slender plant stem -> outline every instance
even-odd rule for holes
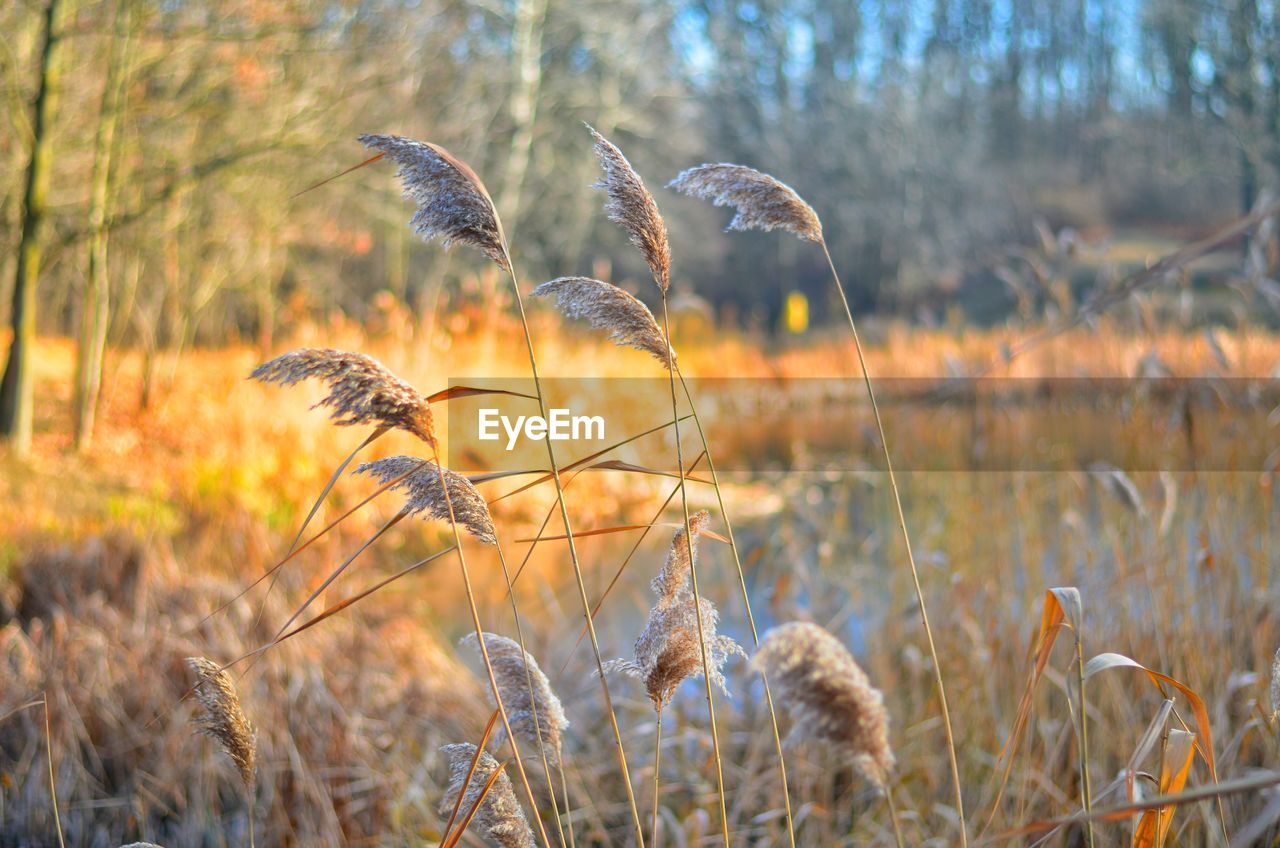
[[[56,784],[54,772],[52,743],[51,738],[51,725],[49,712],[48,695],[47,689],[43,694],[43,704],[46,742],[46,753],[49,783],[57,837],[60,848],[65,848],[65,844],[61,822],[56,792]]]
[[[1080,726],[1079,746],[1080,752],[1080,765],[1083,799],[1083,809],[1086,816],[1092,813],[1091,784],[1089,769],[1089,755],[1084,668],[1084,652],[1081,633],[1075,632],[1077,653],[1077,681],[1079,692],[1080,714],[1079,722]],[[1094,848],[1094,832],[1092,819],[1086,819],[1085,823],[1088,847]]]
[[[474,592],[464,554],[445,475],[437,450],[433,450],[433,458],[450,518],[449,523],[454,537],[456,550],[464,583],[465,592],[483,661],[497,708],[503,724],[521,782],[530,803],[533,818],[544,845],[550,848],[551,843],[538,812],[538,805],[524,767],[516,739],[512,731],[484,638],[484,633],[475,599]]]
[[[565,822],[568,831],[569,843],[570,848],[576,848],[572,817],[572,811],[570,799],[569,789],[565,772],[562,753],[557,762],[557,768],[561,781],[564,803],[564,814]],[[553,793],[555,789],[550,789]]]
[[[900,827],[895,802],[893,796],[893,790],[892,786],[886,786],[884,792],[890,814],[891,822],[897,848],[905,848],[905,842]]]
[[[723,495],[710,447],[689,388],[682,371],[677,367],[676,372],[691,410],[693,419],[702,443],[721,516],[724,521],[730,548],[739,580],[753,644],[759,646],[759,636],[751,606],[750,595],[745,580],[745,575],[729,514],[725,506]],[[791,805],[783,747],[773,699],[767,676],[761,669],[760,674],[762,679],[779,766],[789,845],[795,848],[794,820]]]
[[[631,781],[621,734],[604,670],[604,665],[574,539],[559,469],[551,440],[546,438],[545,443],[572,566],[595,660],[606,712],[613,732],[617,756],[635,832],[637,848],[644,848],[643,829]],[[518,280],[508,251],[504,245],[504,253],[526,345],[540,415],[545,419],[547,411],[529,325]]]
[[[831,272],[834,283],[847,317],[876,423],[901,532],[903,538],[933,668],[940,706],[959,823],[961,846],[968,847],[967,831],[956,749],[944,682],[917,567],[914,557],[888,443],[859,336],[846,295],[828,248],[824,240],[819,242]]]
[[[675,386],[674,359],[670,347],[670,330],[667,297],[664,290],[662,295],[664,330],[668,345],[668,366],[678,469],[680,476],[679,482],[683,511],[685,535],[684,540],[688,551],[690,567],[690,577],[706,695],[720,809],[723,842],[726,848],[730,845],[729,827],[720,747],[715,715],[712,677],[701,611],[699,588],[696,563],[694,552],[680,432],[678,404]]]
[[[508,591],[516,630],[518,643],[524,657],[522,657],[529,697],[530,710],[534,721],[534,727],[545,777],[553,807],[561,848],[567,848],[564,829],[560,816],[559,804],[556,795],[539,716],[538,701],[534,691],[532,676],[528,660],[529,654],[526,647],[511,576],[500,543],[497,548],[499,560]],[[557,758],[562,760],[563,754],[561,750]]]
[[[662,742],[662,720],[663,708],[660,702],[656,708],[656,727],[653,794],[651,843],[654,848],[660,848],[660,844],[658,832],[659,824],[659,809],[660,773]]]

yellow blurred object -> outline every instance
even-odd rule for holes
[[[807,297],[801,291],[791,291],[786,297],[784,307],[784,324],[787,332],[794,334],[801,334],[807,331],[809,324],[809,305]]]

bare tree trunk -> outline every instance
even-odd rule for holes
[[[75,377],[75,442],[78,450],[87,450],[91,443],[100,399],[107,333],[110,319],[110,290],[108,270],[108,233],[106,225],[109,209],[112,161],[128,63],[130,0],[117,0],[114,35],[109,50],[107,73],[96,134],[89,217],[90,227],[88,275],[82,304]]]
[[[57,84],[56,45],[58,38],[55,28],[60,0],[48,0],[44,13],[43,38],[40,54],[40,77],[34,104],[32,151],[27,171],[20,239],[14,282],[11,320],[13,332],[7,364],[0,385],[0,435],[9,440],[15,453],[23,457],[29,452],[32,438],[33,390],[29,360],[35,339],[35,297],[40,265],[40,238],[43,226],[52,148],[50,126]]]

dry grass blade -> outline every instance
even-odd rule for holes
[[[43,705],[46,749],[47,771],[54,818],[55,830],[60,848],[65,848],[65,843],[58,805],[53,757],[51,724],[47,691],[45,690],[39,703]]]
[[[260,365],[251,372],[250,379],[289,386],[312,378],[328,384],[329,394],[315,405],[331,409],[331,419],[339,426],[369,424],[407,431],[431,445],[435,444],[432,413],[428,399],[377,361],[363,354],[329,349],[298,349]]]
[[[487,189],[472,169],[438,145],[396,136],[366,134],[358,138],[365,146],[381,151],[399,165],[397,176],[401,179],[405,196],[413,201],[417,207],[410,225],[426,242],[439,237],[445,247],[456,241],[477,248],[504,270],[510,271],[502,228]]]
[[[486,501],[465,476],[449,470],[443,472],[448,488],[447,499],[437,469],[418,458],[407,456],[394,456],[360,465],[354,473],[371,475],[382,483],[398,480],[391,489],[404,491],[406,498],[403,514],[410,517],[425,512],[435,519],[447,522],[458,521],[477,540],[490,545],[497,544],[496,531]]]
[[[469,743],[445,745],[441,750],[450,758],[450,784],[440,803],[441,814],[452,807],[459,798],[469,806],[468,817],[461,822],[457,831],[458,838],[468,826],[471,816],[475,817],[483,837],[502,848],[533,848],[534,835],[517,800],[510,780],[505,773],[505,763],[501,764],[486,752]],[[485,781],[485,785],[476,785],[476,779]],[[456,838],[444,845],[456,844]]]
[[[821,242],[823,238],[821,223],[815,211],[792,188],[771,176],[746,166],[722,163],[701,165],[681,172],[668,186],[679,192],[711,201],[717,206],[733,206],[737,211],[727,229],[743,231],[753,229],[766,230],[783,229],[809,241]]]
[[[593,150],[604,172],[602,179],[593,186],[604,190],[608,197],[605,207],[609,219],[623,228],[632,244],[641,252],[650,268],[654,281],[664,293],[669,287],[670,263],[670,250],[666,227],[656,203],[640,177],[620,150],[594,129],[588,126],[594,140]]]
[[[619,287],[596,279],[584,277],[563,277],[540,284],[532,291],[531,297],[555,296],[557,308],[567,317],[584,319],[595,329],[607,330],[609,340],[619,345],[632,347],[651,354],[669,368],[675,356],[651,311],[639,300]]]
[[[257,750],[255,729],[243,712],[239,696],[229,675],[217,663],[202,657],[189,657],[186,661],[198,678],[195,696],[202,710],[195,720],[199,732],[216,740],[235,764],[245,789],[251,791],[255,775]]]
[[[1162,760],[1159,781],[1159,792],[1163,795],[1176,794],[1184,790],[1195,754],[1195,734],[1174,729],[1169,732],[1168,743]],[[1134,848],[1162,848],[1165,844],[1175,806],[1167,805],[1143,812],[1135,830],[1133,842]]]
[[[514,640],[492,633],[485,633],[484,638],[490,660],[503,702],[507,707],[509,724],[513,732],[533,745],[546,750],[551,766],[560,762],[563,732],[569,724],[560,701],[552,689],[549,681],[535,659]],[[463,637],[461,642],[479,652],[478,638],[473,632]],[[501,735],[497,741],[501,744]]]
[[[675,522],[654,522],[647,524],[638,524],[618,525],[609,527],[578,531],[574,532],[574,538],[580,538],[656,528],[669,528],[684,531],[683,525]],[[541,534],[535,537],[516,539],[517,543],[536,543],[544,541],[557,541],[566,539],[565,534],[545,535]],[[700,534],[727,544],[727,538],[715,532],[705,530]]]
[[[822,627],[812,623],[794,622],[771,629],[763,638],[752,660],[753,667],[765,673],[778,692],[780,705],[795,719],[791,735],[832,745],[852,756],[855,767],[880,790],[885,791],[896,762],[889,743],[888,716],[882,692],[872,686],[865,673],[840,641]]]
[[[452,386],[427,396],[427,400],[432,403],[461,398],[496,394],[535,400],[537,396],[511,390],[462,386]]]
[[[1022,694],[1012,727],[997,759],[1004,761],[991,811],[983,827],[984,832],[991,825],[997,812],[1012,769],[1013,760],[1030,716],[1034,691],[1046,666],[1060,628],[1066,623],[1073,627],[1079,623],[1082,606],[1078,590],[1072,586],[1046,590],[1040,625],[1033,649],[1034,661]]]
[[[672,426],[672,422],[667,422],[629,437],[564,466],[558,470],[562,473],[572,471],[592,463],[611,451],[663,430]],[[521,493],[544,483],[553,481],[556,477],[548,472],[537,479],[493,499],[492,504]],[[685,420],[692,416],[683,416],[678,420]]]
[[[1243,778],[1239,778],[1171,795],[1160,795],[1138,801],[1101,809],[1095,809],[1089,814],[1078,813],[1070,816],[1049,820],[1037,820],[981,840],[978,844],[989,845],[1086,821],[1105,822],[1122,822],[1144,811],[1214,799],[1220,800],[1226,796],[1257,791],[1280,785],[1280,771],[1269,771]]]
[[[336,568],[329,575],[309,596],[281,627],[273,638],[273,642],[278,641],[285,632],[310,606],[364,551],[372,545],[384,534],[406,517],[406,513],[402,511],[394,516],[387,522]]]

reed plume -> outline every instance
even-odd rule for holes
[[[216,740],[235,764],[246,790],[252,791],[256,767],[256,731],[242,710],[241,703],[231,678],[217,663],[202,657],[187,657],[186,662],[199,678],[194,693],[202,712],[194,719],[199,732]]]
[[[481,803],[475,817],[478,833],[491,844],[503,848],[532,848],[535,844],[534,836],[523,811],[517,800],[510,779],[503,771]],[[464,790],[471,764],[476,755],[476,746],[469,743],[444,745],[441,749],[449,758],[450,783],[438,807],[441,815],[447,816],[456,805],[461,793],[462,798],[461,809],[468,810],[475,804],[488,780],[499,767],[499,763],[487,752],[481,752],[474,772]]]
[[[831,744],[852,755],[854,766],[879,789],[884,790],[896,763],[888,740],[888,717],[882,693],[872,686],[866,675],[840,641],[820,626],[811,623],[795,622],[774,628],[766,634],[751,661],[753,667],[767,674],[778,688],[779,702],[794,718],[793,736]]]
[[[621,671],[641,681],[656,710],[669,703],[679,685],[688,678],[700,675],[703,669],[702,654],[698,636],[699,624],[694,612],[696,600],[687,592],[676,602],[666,605],[656,605],[650,610],[645,627],[634,646],[634,660],[618,659],[605,664],[606,672]],[[747,657],[742,648],[730,637],[717,634],[718,612],[710,601],[700,597],[696,605],[701,614],[701,626],[707,649],[707,667],[711,683],[725,694],[729,694],[722,669],[728,658],[735,655]]]
[[[675,356],[651,311],[639,300],[617,286],[595,279],[583,277],[563,277],[540,284],[531,292],[532,297],[555,296],[557,308],[567,317],[584,319],[595,329],[607,330],[609,340],[619,345],[632,347],[650,353],[668,368]]]
[[[822,225],[815,211],[792,188],[769,175],[745,166],[721,163],[706,164],[683,171],[668,186],[687,195],[710,200],[717,206],[734,206],[736,213],[727,229],[742,231],[753,229],[766,230],[783,229],[809,241],[823,242]]]
[[[497,543],[496,531],[486,501],[465,476],[446,469],[443,473],[448,487],[447,499],[441,484],[439,472],[432,462],[414,457],[400,455],[365,463],[357,467],[355,474],[369,474],[383,484],[404,477],[392,486],[391,490],[402,490],[406,496],[402,515],[409,517],[425,512],[435,519],[447,522],[457,521],[479,541],[492,545]]]
[[[340,426],[370,424],[407,431],[433,446],[436,442],[433,425],[433,417],[427,398],[374,359],[363,354],[337,350],[304,348],[287,353],[260,365],[251,372],[250,378],[262,382],[290,386],[308,379],[316,379],[328,385],[330,393],[314,406],[330,408],[333,422]]]
[[[703,673],[702,636],[705,643],[707,680],[725,694],[729,695],[722,669],[732,655],[747,657],[742,648],[731,638],[717,633],[718,611],[709,599],[694,596],[689,587],[692,561],[690,553],[696,558],[696,548],[685,543],[686,532],[683,527],[676,532],[666,563],[651,585],[658,598],[648,615],[645,627],[634,644],[633,659],[618,659],[605,664],[605,671],[621,671],[642,681],[655,708],[660,712],[671,699],[677,687],[685,680]],[[709,514],[704,511],[689,519],[694,538],[705,527]]]
[[[681,192],[713,201],[716,206],[733,205],[737,211],[728,229],[782,229],[819,245],[830,270],[833,282],[846,316],[879,436],[886,469],[932,665],[945,738],[958,823],[961,848],[968,848],[968,835],[956,746],[946,690],[935,642],[894,469],[888,440],[852,311],[826,241],[816,212],[792,189],[771,176],[740,165],[721,164],[701,166],[683,171],[669,185]]]
[[[665,293],[669,287],[670,265],[670,250],[665,223],[653,198],[640,177],[620,150],[594,129],[587,125],[594,139],[594,151],[604,172],[603,178],[592,187],[603,189],[608,197],[605,207],[608,218],[624,229],[630,241],[643,255],[659,288]]]
[[[550,765],[558,764],[561,756],[563,732],[569,723],[564,713],[561,702],[552,689],[548,679],[532,655],[522,649],[517,642],[501,635],[485,632],[484,640],[502,700],[506,706],[509,726],[519,738],[545,750]],[[475,633],[468,633],[460,642],[479,652],[479,640]],[[500,726],[494,734],[495,744],[500,745],[505,737],[505,729]]]
[[[410,223],[411,228],[427,242],[439,237],[446,248],[456,241],[479,249],[505,271],[510,270],[505,247],[505,238],[491,197],[476,173],[466,164],[438,145],[397,136],[366,134],[358,138],[367,148],[379,150],[399,165],[397,175],[402,182],[404,195],[417,205]]]
[[[651,582],[651,588],[658,597],[658,605],[669,605],[678,601],[680,595],[686,593],[690,575],[696,561],[698,549],[697,539],[710,520],[710,513],[706,510],[701,510],[690,517],[686,535],[686,527],[680,527],[675,533],[664,564],[658,575]]]

